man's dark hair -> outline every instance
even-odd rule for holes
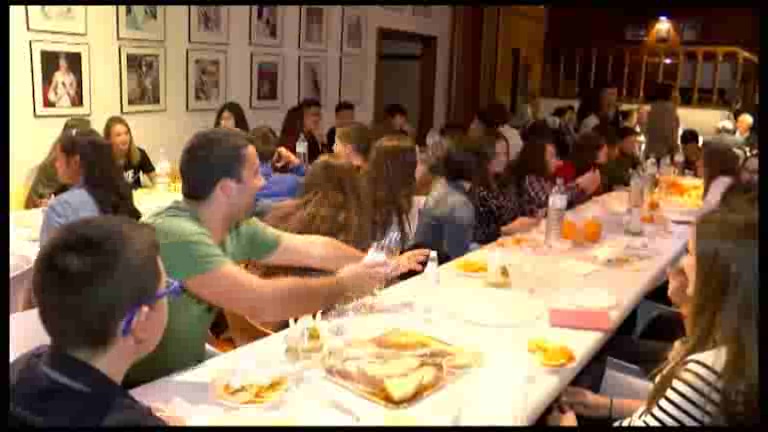
[[[61,227],[43,246],[34,264],[32,285],[42,324],[49,335],[53,346],[67,351],[78,350],[96,351],[107,347],[116,336],[119,325],[130,309],[152,299],[159,287],[161,274],[157,260],[159,249],[154,228],[150,225],[139,223],[123,216],[101,216],[81,219]]]
[[[553,112],[552,115],[561,119],[567,114],[570,112],[575,112],[575,107],[572,105],[566,105],[562,106],[558,106]]]
[[[273,129],[268,126],[261,126],[251,130],[247,136],[249,143],[254,146],[258,154],[261,163],[272,161],[277,149],[278,138]]]
[[[358,122],[354,122],[346,126],[337,128],[336,140],[342,142],[351,146],[354,152],[367,161],[370,155],[373,144],[371,130],[365,125]]]
[[[442,173],[446,180],[451,181],[466,181],[471,182],[474,186],[486,183],[483,176],[487,176],[488,172],[487,168],[488,164],[493,158],[491,149],[494,149],[495,142],[492,137],[487,136],[475,137],[471,137],[464,135],[449,139],[447,149],[442,161]]]
[[[336,105],[335,109],[335,113],[337,114],[344,111],[354,111],[355,109],[355,105],[350,102],[346,101],[341,101]]]
[[[307,99],[303,99],[300,103],[301,107],[305,110],[311,108],[318,107],[316,108],[321,108],[322,106],[319,100],[318,99],[310,98],[305,98]]]
[[[498,103],[492,103],[477,113],[477,118],[486,128],[495,129],[509,122],[510,116],[509,112],[504,104]]]
[[[629,127],[622,127],[617,130],[617,135],[619,142],[621,142],[625,139],[629,137],[639,136],[641,134],[636,129]]]
[[[401,116],[407,117],[407,111],[403,105],[399,104],[389,104],[384,108],[384,112],[387,118],[393,118],[398,115],[403,115]]]
[[[682,131],[680,139],[681,145],[695,144],[698,145],[700,137],[697,131],[693,129],[686,129]]]
[[[204,201],[211,195],[219,181],[227,178],[240,181],[245,158],[245,150],[250,143],[243,132],[218,128],[198,132],[188,142],[182,154],[180,166],[180,172],[182,180],[182,193],[185,199],[197,201]]]

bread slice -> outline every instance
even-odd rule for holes
[[[421,387],[423,376],[420,370],[418,370],[404,376],[387,378],[384,382],[384,390],[392,402],[397,403],[405,402],[413,398]]]

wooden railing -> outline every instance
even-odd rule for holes
[[[759,84],[759,57],[739,47],[725,46],[686,46],[674,48],[635,46],[595,47],[585,49],[553,48],[545,50],[545,64],[542,80],[542,95],[546,97],[563,98],[577,98],[585,88],[591,88],[605,79],[618,85],[620,99],[626,103],[643,103],[654,85],[662,81],[675,83],[679,90],[680,105],[699,107],[724,107],[738,96],[744,105],[750,106],[754,104]]]

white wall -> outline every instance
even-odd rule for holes
[[[697,130],[703,137],[714,135],[717,123],[727,118],[728,113],[726,110],[702,108],[678,107],[678,115],[683,128],[691,128]],[[568,99],[540,98],[541,113],[549,115],[559,106],[566,105],[573,105],[577,110],[579,104],[577,99]],[[628,109],[637,107],[637,105],[629,104],[624,104],[623,107]]]
[[[177,159],[187,139],[198,130],[212,126],[216,111],[186,112],[186,48],[228,49],[228,99],[236,101],[244,107],[251,127],[266,123],[279,131],[285,111],[298,101],[299,6],[285,6],[283,36],[283,48],[275,49],[249,46],[249,6],[230,6],[230,45],[190,45],[188,41],[188,8],[184,6],[166,6],[166,39],[163,43],[118,41],[116,37],[116,14],[114,6],[87,6],[87,36],[62,35],[27,31],[25,8],[21,6],[10,6],[10,63],[9,88],[11,189],[17,187],[46,154],[66,119],[61,117],[35,118],[33,107],[29,40],[40,40],[88,43],[90,48],[91,81],[91,120],[96,129],[100,130],[108,117],[117,114],[123,115],[131,125],[137,144],[146,149],[151,156],[157,157],[160,147],[164,147],[171,158]],[[358,120],[369,123],[372,119],[376,77],[377,35],[379,27],[437,36],[438,58],[435,87],[435,124],[442,124],[445,120],[449,66],[451,6],[433,6],[432,17],[428,19],[394,12],[377,6],[364,6],[366,21],[364,102],[357,109]],[[120,114],[118,48],[120,44],[164,46],[166,51],[167,80],[166,84],[167,112]],[[279,110],[249,110],[251,52],[281,53],[284,57],[283,95],[286,106]],[[334,107],[337,102],[340,73],[341,6],[328,6],[328,51],[318,54],[327,57],[327,95],[323,102],[325,127],[332,125]]]

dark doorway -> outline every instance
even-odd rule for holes
[[[383,110],[386,105],[393,103],[402,104],[408,111],[408,121],[417,132],[416,137],[417,143],[423,144],[428,131],[434,126],[434,105],[437,49],[437,37],[382,28],[378,31],[376,75],[376,88],[374,106],[374,122],[383,122]]]

